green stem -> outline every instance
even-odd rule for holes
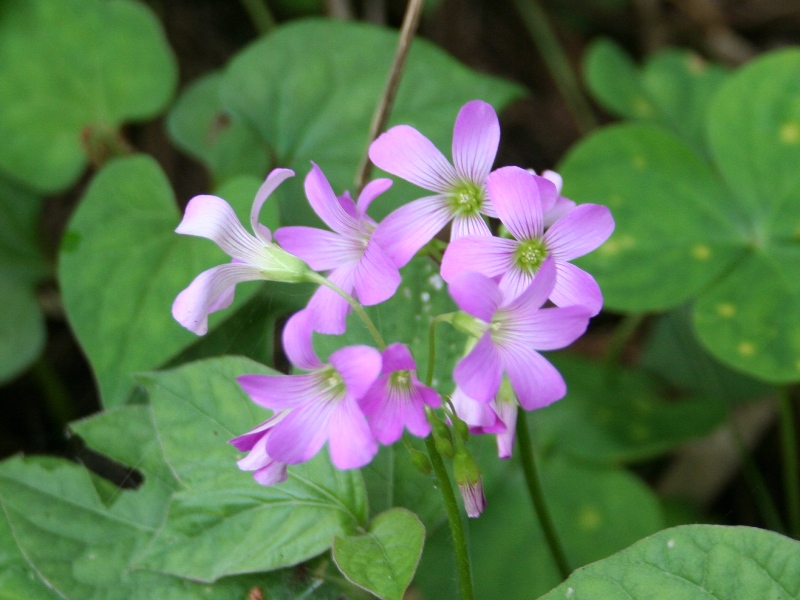
[[[562,544],[558,536],[553,522],[546,505],[539,478],[527,423],[524,413],[520,413],[517,418],[516,429],[516,436],[521,458],[526,482],[529,494],[549,548],[563,580],[569,577],[571,570]]]
[[[624,316],[621,322],[617,325],[609,342],[605,358],[606,362],[609,366],[617,366],[620,362],[625,348],[632,338],[646,317],[646,313],[629,313]]]
[[[386,348],[386,344],[377,328],[369,317],[361,304],[349,294],[328,279],[316,273],[309,278],[314,282],[328,287],[345,299],[355,312],[362,320],[380,349],[382,350]]]
[[[426,380],[426,386],[431,387],[432,386],[435,364],[435,327],[438,321],[436,318],[431,320],[429,327],[429,350]]]
[[[455,553],[456,563],[458,572],[459,586],[461,600],[474,600],[474,595],[470,561],[463,524],[453,488],[442,458],[435,446],[433,436],[429,435],[425,440],[426,445],[437,480],[445,508],[451,532]]]
[[[259,34],[267,34],[276,28],[277,24],[267,5],[266,0],[241,0],[241,3],[245,9],[254,27]]]
[[[371,174],[372,165],[369,159],[369,147],[385,127],[391,111],[413,38],[418,26],[423,5],[423,0],[409,0],[406,9],[398,41],[398,45],[386,84],[370,126],[367,148],[358,169],[356,177],[356,187],[360,192],[366,184]]]
[[[778,386],[781,437],[783,453],[784,484],[789,525],[791,535],[800,540],[800,480],[798,476],[797,441],[791,395],[787,386]]]
[[[32,373],[43,392],[49,413],[59,427],[63,428],[76,416],[74,405],[65,386],[54,370],[44,357],[40,357],[33,365]]]
[[[580,130],[584,134],[597,127],[597,122],[592,111],[591,107],[581,91],[580,85],[567,56],[558,39],[544,11],[537,0],[513,0],[532,39],[540,52],[547,68],[565,100]]]

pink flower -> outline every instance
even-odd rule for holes
[[[381,372],[381,355],[376,349],[365,346],[351,346],[339,349],[330,355],[329,364],[323,364],[316,355],[311,344],[313,315],[306,309],[292,316],[287,322],[283,334],[284,349],[291,362],[296,366],[310,372],[300,375],[245,375],[236,379],[255,403],[277,412],[275,417],[247,434],[236,439],[237,447],[245,447],[257,434],[261,434],[262,446],[255,444],[251,453],[257,448],[259,453],[251,462],[265,461],[266,468],[274,461],[291,465],[308,461],[328,442],[332,462],[339,469],[359,468],[370,462],[379,448],[358,403]]]
[[[518,409],[518,404],[507,376],[503,378],[500,388],[496,396],[488,403],[479,402],[471,398],[457,386],[451,398],[457,414],[469,427],[471,434],[496,434],[499,459],[511,458],[515,437],[515,431]]]
[[[266,446],[269,435],[275,426],[287,415],[289,411],[281,411],[251,431],[230,441],[240,452],[249,452],[248,456],[236,462],[240,469],[247,471],[255,471],[254,479],[262,485],[268,486],[283,482],[287,477],[286,464],[276,460],[267,453]]]
[[[549,300],[559,306],[584,305],[596,316],[602,306],[602,294],[594,278],[589,274],[568,262],[599,247],[613,232],[614,222],[608,207],[592,204],[579,205],[567,212],[544,231],[544,214],[554,206],[559,196],[556,186],[549,180],[516,167],[504,167],[492,173],[487,180],[488,192],[500,219],[515,239],[479,236],[468,236],[451,242],[444,254],[441,271],[442,278],[449,283],[459,272],[472,271],[491,277],[500,276],[500,289],[507,298],[511,299],[523,293],[533,281],[546,258],[553,257],[558,275]]]
[[[480,100],[475,100],[464,105],[457,116],[452,143],[453,167],[432,142],[415,129],[406,125],[395,126],[373,141],[369,151],[370,158],[377,167],[435,193],[409,203],[394,211],[381,222],[375,236],[396,264],[402,267],[451,220],[453,220],[451,238],[455,239],[467,235],[491,235],[482,215],[497,216],[486,194],[485,182],[494,161],[499,143],[500,129],[496,113],[490,105]]]
[[[544,213],[543,220],[544,229],[548,229],[552,225],[559,219],[576,207],[576,203],[573,201],[560,195],[563,185],[563,179],[557,172],[550,170],[544,170],[540,176],[550,181],[555,185],[558,196],[554,204],[545,210],[543,206]],[[528,169],[528,171],[535,175],[535,171]]]
[[[389,179],[374,180],[365,187],[355,204],[347,194],[338,198],[319,167],[314,164],[305,181],[306,195],[311,205],[319,216],[333,231],[301,226],[284,227],[277,230],[274,235],[282,247],[306,261],[316,271],[330,271],[328,279],[349,294],[353,293],[362,304],[373,305],[385,301],[394,294],[401,280],[397,266],[374,240],[375,222],[365,213],[371,202],[393,184]],[[346,300],[326,286],[321,286],[312,297],[308,305],[314,316],[315,331],[331,334],[343,334],[346,327],[346,316],[350,309]]]
[[[378,441],[385,445],[389,445],[400,439],[404,426],[414,435],[423,438],[430,434],[431,427],[425,415],[425,404],[435,409],[441,405],[441,398],[437,392],[421,383],[416,374],[416,364],[408,348],[399,342],[388,346],[382,353],[382,371],[380,376],[370,388],[360,403],[368,418],[371,430]]]
[[[467,396],[479,402],[490,403],[498,393],[504,372],[520,404],[527,410],[541,408],[563,397],[566,392],[566,386],[560,374],[538,351],[560,349],[570,344],[584,332],[590,319],[590,311],[582,306],[540,308],[551,294],[555,281],[555,262],[550,258],[543,263],[535,280],[521,295],[510,300],[504,296],[496,282],[483,275],[472,272],[461,273],[453,278],[449,286],[450,294],[461,309],[476,318],[476,324],[484,331],[477,343],[467,356],[456,365],[453,375],[455,382]]]
[[[269,280],[289,282],[311,281],[314,274],[304,262],[272,243],[269,229],[258,223],[258,215],[263,204],[271,193],[287,178],[295,174],[290,169],[275,169],[269,175],[256,194],[250,216],[252,235],[244,229],[229,204],[221,198],[210,195],[195,196],[187,205],[184,216],[176,231],[178,233],[209,238],[234,259],[232,263],[217,266],[203,272],[194,279],[190,285],[177,296],[172,307],[172,314],[179,323],[194,333],[204,335],[208,329],[208,314],[229,307],[233,300],[235,285],[241,282],[255,280]]]

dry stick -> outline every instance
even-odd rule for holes
[[[539,50],[551,75],[565,100],[581,132],[585,134],[597,126],[597,122],[593,113],[591,107],[581,91],[580,85],[569,61],[551,25],[545,12],[536,0],[514,0],[517,10],[521,16],[532,39]]]
[[[277,26],[276,22],[267,5],[266,0],[241,0],[241,3],[245,9],[254,27],[258,33],[262,35],[270,32]]]
[[[409,0],[402,25],[397,48],[386,85],[371,123],[367,147],[358,169],[355,184],[356,189],[360,192],[366,184],[371,174],[372,165],[369,159],[369,145],[374,141],[384,128],[391,111],[413,37],[419,24],[423,0]]]

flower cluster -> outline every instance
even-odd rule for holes
[[[237,282],[258,279],[321,284],[304,309],[290,317],[282,333],[286,356],[302,375],[245,375],[237,380],[253,401],[274,412],[266,422],[230,442],[247,456],[238,462],[265,486],[286,480],[287,466],[309,460],[327,443],[332,462],[339,469],[359,468],[371,462],[380,444],[393,444],[405,431],[422,438],[447,427],[433,410],[442,406],[441,394],[419,380],[411,350],[399,342],[386,346],[376,331],[378,349],[360,344],[336,349],[324,363],[313,350],[313,333],[343,335],[351,307],[367,318],[360,306],[380,304],[394,295],[401,282],[400,270],[450,223],[450,241],[441,260],[441,275],[460,311],[440,317],[466,334],[465,355],[453,368],[454,389],[447,390],[446,420],[474,433],[496,433],[500,458],[511,456],[518,405],[527,411],[543,407],[565,396],[567,386],[558,372],[539,352],[567,347],[585,331],[590,318],[600,311],[603,297],[593,277],[569,262],[599,247],[611,233],[615,224],[607,207],[589,204],[578,205],[561,196],[561,178],[554,172],[536,173],[512,166],[492,170],[500,138],[499,121],[490,104],[477,100],[467,103],[458,114],[453,134],[452,163],[421,133],[407,125],[395,126],[372,143],[368,155],[379,168],[431,192],[396,209],[379,224],[366,213],[371,203],[393,184],[390,179],[376,179],[365,186],[355,202],[346,192],[338,197],[320,168],[314,163],[305,180],[305,196],[329,230],[297,226],[279,228],[273,235],[257,221],[259,212],[270,193],[293,172],[286,169],[274,169],[256,196],[251,214],[252,235],[245,231],[224,199],[201,195],[191,200],[177,232],[213,239],[234,261],[203,272],[175,300],[172,313],[181,324],[197,334],[206,333],[208,314],[230,305]],[[470,517],[479,515],[484,506],[479,474],[456,434],[455,466]],[[499,220],[500,235],[493,235],[487,216]]]

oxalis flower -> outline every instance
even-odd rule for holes
[[[370,388],[361,401],[361,407],[368,418],[371,431],[380,443],[388,446],[401,438],[404,426],[414,435],[423,438],[430,434],[431,428],[425,413],[425,404],[435,409],[441,405],[441,399],[438,393],[420,382],[416,373],[416,364],[408,348],[399,342],[388,346],[382,353],[382,371],[380,376]]]
[[[608,207],[592,204],[585,204],[574,207],[559,218],[545,231],[544,216],[557,202],[559,195],[554,182],[516,167],[504,167],[492,173],[487,179],[487,189],[500,219],[515,239],[479,236],[468,236],[451,242],[444,254],[441,271],[442,278],[449,282],[460,272],[472,271],[491,277],[500,276],[500,288],[506,298],[512,299],[524,292],[535,278],[546,258],[553,257],[558,275],[549,299],[558,306],[585,305],[594,316],[601,310],[603,299],[599,286],[591,275],[568,262],[599,247],[613,232],[614,222]]]
[[[490,105],[480,100],[473,100],[462,107],[456,119],[452,144],[453,167],[432,142],[415,129],[406,125],[395,126],[377,138],[370,147],[369,157],[379,168],[435,193],[411,202],[394,211],[383,220],[374,236],[398,266],[402,267],[452,219],[451,239],[468,235],[491,235],[482,215],[497,216],[486,194],[485,182],[494,161],[499,143],[500,129],[496,113]]]
[[[451,398],[457,414],[469,427],[471,434],[495,434],[496,438],[499,458],[506,459],[511,457],[515,439],[515,431],[518,409],[518,404],[509,380],[507,376],[503,376],[499,391],[495,397],[488,403],[479,402],[469,397],[464,391],[457,387]]]
[[[376,349],[365,346],[349,346],[333,352],[329,358],[329,364],[322,364],[312,348],[312,327],[313,315],[306,309],[295,314],[288,320],[283,333],[284,350],[292,364],[310,372],[299,375],[245,375],[236,379],[253,401],[281,415],[233,441],[240,449],[253,439],[245,436],[262,433],[263,446],[254,445],[251,454],[257,449],[259,454],[243,468],[256,466],[257,460],[274,461],[291,465],[309,461],[328,441],[331,461],[339,469],[359,468],[369,463],[379,449],[358,403],[381,372],[381,355]]]
[[[472,272],[462,273],[454,277],[449,286],[449,292],[461,310],[474,317],[472,327],[480,337],[473,349],[456,365],[453,375],[455,383],[469,398],[482,403],[489,403],[496,397],[500,388],[503,374],[507,375],[512,389],[522,407],[527,410],[541,408],[563,397],[566,392],[566,384],[558,371],[537,351],[560,349],[570,344],[586,331],[591,314],[585,306],[541,308],[551,294],[556,279],[556,265],[552,258],[543,263],[535,280],[521,295],[512,299],[504,296],[498,284],[486,276]]]
[[[288,282],[310,281],[316,275],[306,263],[272,243],[269,229],[258,223],[258,216],[264,203],[271,193],[287,178],[295,174],[290,169],[275,169],[268,176],[256,194],[250,216],[250,221],[253,234],[248,233],[241,224],[231,206],[224,199],[211,195],[202,195],[192,198],[186,208],[184,216],[176,231],[177,233],[208,238],[234,259],[232,263],[225,264],[206,270],[196,277],[189,286],[176,297],[172,307],[172,315],[182,326],[199,335],[204,335],[208,329],[208,314],[228,307],[233,300],[236,283],[254,280],[268,280]]]
[[[276,460],[267,453],[266,446],[269,435],[276,425],[287,415],[290,411],[280,411],[259,426],[244,435],[236,437],[229,442],[242,452],[249,452],[248,456],[236,462],[240,469],[247,471],[254,471],[254,479],[262,485],[269,486],[285,481],[287,477],[287,464]]]
[[[347,194],[337,197],[320,168],[314,163],[305,181],[305,189],[308,200],[318,215],[333,231],[301,226],[284,227],[277,230],[274,235],[283,248],[306,261],[314,270],[329,271],[328,279],[347,293],[355,296],[362,304],[373,305],[385,301],[394,294],[401,281],[398,268],[372,236],[377,225],[366,213],[371,202],[393,184],[389,179],[378,179],[367,184],[355,203]],[[330,288],[322,285],[309,301],[308,308],[313,312],[315,330],[326,334],[343,334],[346,327],[346,316],[350,309],[346,300]]]

